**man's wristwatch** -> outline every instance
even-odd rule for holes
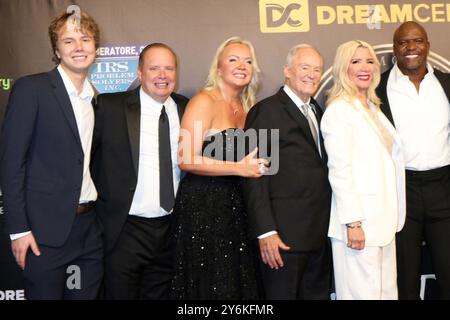
[[[346,227],[352,229],[357,228],[361,228],[362,223],[359,220],[358,222],[348,223],[347,222]]]

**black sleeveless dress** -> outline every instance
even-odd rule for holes
[[[174,209],[175,219],[175,274],[172,284],[172,298],[180,299],[259,299],[259,285],[255,260],[254,248],[250,241],[247,217],[243,197],[240,176],[201,176],[188,173],[181,182],[179,188]],[[239,129],[226,129],[207,138],[203,145],[203,156],[220,160],[237,161],[241,160],[245,154],[244,132]]]

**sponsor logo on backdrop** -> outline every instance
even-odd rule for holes
[[[309,14],[309,7],[308,0],[295,1],[285,0],[279,0],[275,1],[269,0],[259,0],[260,24],[261,32],[265,33],[284,32],[307,32],[310,30]]]
[[[9,78],[0,78],[0,87],[2,91],[8,91],[10,90],[12,85],[13,79]]]
[[[23,289],[19,290],[0,290],[0,300],[25,300],[25,293]]]
[[[422,23],[431,22],[450,22],[450,4],[443,2],[437,2],[435,3],[424,3],[414,4],[408,3],[384,5],[380,4],[371,5],[367,4],[328,6],[317,6],[316,11],[318,25],[342,24],[370,24],[371,22],[390,23],[400,23],[412,20]]]
[[[89,79],[94,86],[100,93],[104,93],[126,91],[137,77],[137,71],[139,54],[145,46],[131,45],[133,46],[105,46],[97,48],[97,58],[93,65],[89,68]]]
[[[302,32],[309,32],[313,21],[312,16],[316,18],[316,23],[318,26],[335,24],[342,25],[365,24],[368,29],[380,29],[383,23],[400,23],[412,20],[421,23],[431,22],[438,23],[443,23],[450,22],[450,3],[443,2],[423,3],[368,4],[348,5],[326,5],[312,6],[310,12],[307,0],[302,1],[284,0],[259,0],[260,25],[261,33]]]
[[[383,72],[390,68],[393,64],[393,53],[392,44],[381,44],[373,47],[376,53],[381,65],[381,72]],[[331,67],[323,73],[321,84],[315,96],[320,105],[324,107],[325,105],[325,97],[326,91],[330,89],[333,83],[332,70]],[[450,61],[446,59],[438,54],[430,50],[427,61],[435,68],[443,72],[450,73]]]

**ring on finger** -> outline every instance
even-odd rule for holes
[[[259,169],[260,173],[264,174],[263,173],[265,172],[266,168],[264,164],[265,163],[259,163]]]

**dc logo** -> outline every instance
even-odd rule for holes
[[[307,0],[296,1],[288,0],[259,0],[260,22],[260,26],[261,32],[266,33],[295,32],[307,32],[310,30],[309,15],[309,8]]]
[[[279,27],[285,23],[292,27],[298,27],[302,25],[301,21],[294,19],[290,16],[292,11],[301,9],[301,5],[297,3],[293,3],[289,4],[287,8],[285,8],[279,4],[275,4],[271,3],[266,5],[266,9],[267,25],[270,28],[274,28]],[[282,14],[280,18],[274,21],[275,12]]]

